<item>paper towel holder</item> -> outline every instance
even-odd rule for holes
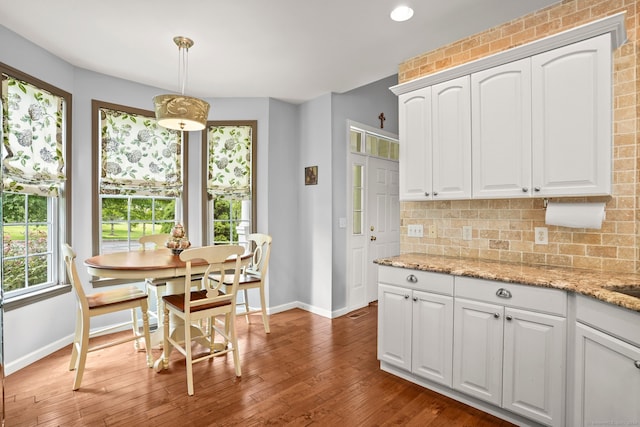
[[[548,205],[549,201],[549,199],[548,198],[544,198],[543,201],[543,208],[545,208],[546,209]]]

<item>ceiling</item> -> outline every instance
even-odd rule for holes
[[[270,97],[294,103],[300,103],[330,92],[341,93],[397,73],[399,64],[412,57],[558,2],[559,0],[223,0],[118,0],[102,1],[68,0],[47,1],[37,0],[0,0],[0,24],[74,65],[78,67],[176,92],[180,92],[178,72],[178,49],[172,40],[174,36],[187,36],[196,42],[189,52],[186,94],[201,97]],[[402,24],[389,20],[390,9],[399,4],[409,4],[415,11],[414,18]]]

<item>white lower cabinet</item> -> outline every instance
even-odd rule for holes
[[[381,268],[378,281],[396,283],[391,285],[381,283],[379,287],[378,312],[378,359],[410,372],[420,377],[451,387],[452,371],[453,307],[452,291],[453,287],[453,277],[434,273],[416,272],[404,269],[395,269],[390,267],[391,271]],[[425,291],[427,290],[449,293],[449,295]],[[420,288],[425,290],[411,289]]]
[[[455,283],[453,388],[545,425],[564,426],[566,337],[566,293],[562,291],[458,276]]]
[[[583,299],[578,299],[578,322],[576,327],[575,350],[575,386],[573,404],[574,425],[579,426],[610,425],[640,425],[640,332],[638,328],[640,317],[637,313],[614,307],[608,307],[600,302]],[[589,325],[597,325],[598,329]]]

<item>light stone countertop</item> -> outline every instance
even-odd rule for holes
[[[419,270],[498,281],[559,289],[574,292],[593,297],[599,300],[632,310],[640,312],[640,299],[613,291],[612,289],[634,289],[640,291],[640,274],[620,273],[605,271],[597,271],[584,269],[541,266],[485,260],[411,253],[387,258],[381,258],[373,261],[380,265]]]

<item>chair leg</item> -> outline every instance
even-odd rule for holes
[[[261,312],[264,326],[265,330],[266,333],[270,333],[269,320],[267,314],[265,297],[264,288],[264,284],[258,289],[260,290],[261,308]]]
[[[161,369],[168,369],[169,359],[169,355],[171,348],[169,342],[169,336],[170,332],[169,327],[169,310],[165,305],[163,312],[163,331],[164,329],[163,336],[163,349],[161,365]]]
[[[74,347],[78,347],[77,351],[78,353],[78,358],[76,366],[75,379],[74,378],[73,390],[79,390],[82,380],[87,356],[89,340],[89,335],[90,327],[89,318],[88,314],[83,314],[81,322],[81,337],[79,343],[74,344]]]
[[[185,338],[184,343],[184,347],[186,359],[186,371],[187,379],[188,393],[191,397],[194,393],[193,376],[193,366],[191,334],[191,322],[185,320],[184,332]]]
[[[137,308],[135,308],[131,310],[132,325],[132,331],[134,335],[135,336],[139,336],[140,332],[138,321],[137,312]],[[140,351],[141,347],[140,346],[140,341],[141,340],[137,339],[133,341],[135,350]]]
[[[73,344],[72,345],[72,353],[70,362],[69,366],[69,370],[75,370],[77,362],[78,356],[78,348],[80,344],[82,332],[82,312],[78,308],[76,318],[76,326]]]
[[[228,313],[225,328],[227,328],[227,323],[229,326],[231,343],[233,347],[233,354],[235,371],[237,377],[241,377],[241,369],[236,331],[235,322],[236,317],[234,313]]]
[[[147,364],[149,368],[153,367],[153,359],[151,349],[151,343],[149,323],[148,307],[148,303],[145,299],[141,302],[141,306],[143,325],[143,330],[145,349],[146,356],[147,360]]]
[[[248,293],[247,289],[243,289],[243,293],[245,310],[245,316],[247,324],[251,323],[250,322],[249,312]]]

